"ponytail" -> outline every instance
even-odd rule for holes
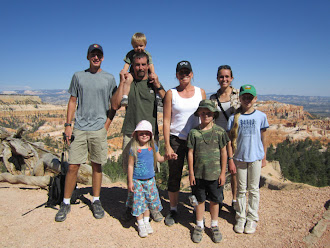
[[[233,153],[235,153],[237,146],[237,141],[238,133],[239,123],[238,121],[241,114],[242,108],[241,110],[241,106],[240,108],[238,108],[234,116],[234,122],[232,127],[230,131],[229,130],[229,135],[232,142],[231,145],[232,145]]]

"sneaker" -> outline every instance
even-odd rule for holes
[[[204,229],[199,226],[196,225],[193,232],[192,236],[192,240],[194,243],[198,243],[201,242],[202,238],[203,231]]]
[[[121,220],[125,221],[126,222],[127,222],[133,219],[134,216],[131,214],[132,210],[132,209],[133,208],[127,207],[125,211],[121,216]]]
[[[216,227],[211,227],[212,237],[213,242],[215,243],[219,243],[222,239],[222,235],[218,227],[219,226],[214,226]]]
[[[55,217],[55,221],[57,222],[61,222],[65,220],[67,215],[70,211],[71,209],[71,205],[69,204],[65,204],[63,201],[60,205],[60,208]]]
[[[234,231],[237,233],[242,234],[244,230],[244,227],[245,223],[240,221],[237,221],[236,225],[234,227]]]
[[[164,217],[163,216],[160,211],[153,210],[149,211],[151,212],[151,215],[153,219],[155,222],[159,222],[163,220]]]
[[[128,98],[122,98],[121,103],[120,102],[121,106],[127,107],[125,106],[128,106]]]
[[[147,237],[148,236],[148,232],[145,225],[139,225],[138,228],[138,233],[141,238]]]
[[[252,234],[255,233],[257,225],[258,224],[254,221],[250,221],[248,220],[244,229],[244,233],[248,234]]]
[[[165,217],[165,223],[167,226],[171,226],[175,224],[176,223],[177,211],[173,210],[171,210],[169,214]]]
[[[99,200],[95,200],[97,201],[93,202],[91,206],[93,214],[96,219],[100,219],[104,217],[104,210],[102,206],[100,201]]]
[[[145,222],[145,227],[147,231],[148,234],[152,234],[153,232],[153,230],[149,222],[147,222],[146,224]]]

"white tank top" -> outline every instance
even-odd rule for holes
[[[197,109],[202,98],[201,89],[194,86],[195,92],[193,97],[187,98],[183,98],[180,96],[175,88],[171,89],[172,93],[172,108],[171,115],[170,134],[178,137],[181,139],[186,140],[190,129],[198,125],[199,123],[199,118],[193,115]]]

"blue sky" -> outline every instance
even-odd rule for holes
[[[175,77],[175,68],[178,61],[190,60],[194,73],[194,85],[204,88],[206,92],[215,92],[219,87],[216,79],[217,67],[226,63],[232,67],[234,75],[233,87],[237,87],[248,82],[255,86],[259,94],[301,95],[312,96],[330,96],[330,0],[303,1],[299,0],[259,1],[248,0],[182,1],[148,1],[88,1],[82,0],[76,1],[14,0],[2,1],[0,11],[1,31],[0,90],[35,89],[68,89],[73,72],[85,69],[89,66],[86,56],[88,46],[94,42],[103,45],[105,59],[101,67],[114,75],[118,85],[120,70],[124,67],[123,57],[131,49],[130,38],[136,32],[144,32],[147,37],[147,49],[153,57],[156,72],[165,88],[175,87],[178,83]]]

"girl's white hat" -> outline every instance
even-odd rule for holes
[[[139,122],[136,127],[132,135],[135,135],[133,134],[137,131],[149,131],[153,136],[152,127],[152,126],[150,122],[146,120],[143,120]]]

